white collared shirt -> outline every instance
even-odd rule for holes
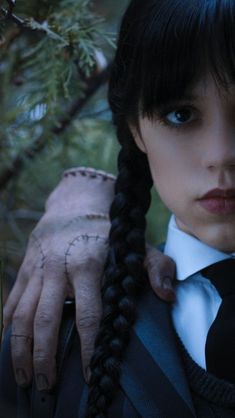
[[[168,231],[164,253],[172,258],[176,264],[176,277],[177,281],[176,290],[176,301],[172,308],[172,317],[175,328],[178,334],[192,358],[202,367],[206,370],[205,353],[205,344],[208,331],[217,314],[221,301],[219,294],[211,282],[200,274],[200,270],[214,263],[231,257],[231,255],[222,252],[210,247],[196,238],[180,230],[176,224],[175,217],[172,216],[169,223]]]

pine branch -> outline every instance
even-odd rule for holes
[[[64,39],[54,32],[49,28],[47,22],[40,23],[36,22],[33,18],[29,18],[24,20],[14,14],[9,10],[13,10],[12,9],[6,10],[3,6],[0,9],[5,17],[6,19],[11,20],[20,28],[32,31],[38,31],[48,35],[53,39],[59,41],[63,43],[63,46],[69,46],[69,43],[64,40]]]
[[[58,135],[64,132],[65,130],[70,124],[74,118],[81,110],[87,102],[102,85],[106,83],[109,77],[111,65],[110,63],[106,68],[99,73],[92,77],[87,80],[87,84],[85,88],[84,97],[77,99],[70,107],[67,112],[67,116],[60,120],[56,125],[51,128],[51,133]],[[9,181],[16,177],[21,171],[24,167],[26,161],[30,159],[31,160],[35,158],[35,156],[45,148],[48,142],[48,136],[41,135],[38,139],[34,141],[33,145],[31,145],[22,153],[15,158],[12,164],[12,166],[4,171],[0,178],[0,190],[6,187]]]
[[[76,115],[84,106],[87,102],[93,95],[98,89],[101,85],[105,84],[105,83],[108,79],[110,73],[111,65],[112,64],[108,64],[108,66],[96,76],[90,78],[89,82],[86,87],[84,93],[84,97],[80,98],[73,103],[68,112],[66,117],[61,120],[57,126],[52,129],[53,134],[59,134],[63,132],[71,122]]]
[[[6,25],[1,31],[5,38],[11,28],[19,31],[20,38],[10,52],[5,42],[4,52],[6,64],[12,63],[9,74],[15,74],[19,73],[25,84],[22,95],[26,111],[30,111],[43,102],[47,108],[47,114],[55,116],[60,107],[60,100],[66,100],[74,96],[74,84],[82,94],[83,77],[90,77],[96,65],[96,51],[104,48],[103,42],[107,44],[112,42],[112,36],[104,31],[103,25],[104,19],[94,14],[88,6],[89,0],[62,0],[57,7],[48,6],[48,11],[41,15],[37,14],[34,10],[25,10],[20,1],[15,11],[12,6],[10,12],[7,7],[2,6],[0,1],[0,13],[6,17],[0,20]],[[15,0],[5,0],[9,4]],[[35,31],[35,36],[30,35]],[[10,83],[10,77],[6,80]],[[12,22],[17,23],[17,27]]]
[[[25,21],[14,14],[13,13],[13,8],[14,6],[12,2],[9,2],[9,8],[8,10],[3,7],[0,7],[0,9],[6,19],[12,20],[18,26],[22,29],[22,28],[26,27],[28,28],[27,22],[26,24]]]

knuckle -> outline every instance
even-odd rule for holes
[[[48,346],[45,346],[39,345],[34,347],[34,354],[33,352],[34,357],[34,361],[39,362],[43,362],[48,361],[49,355]]]
[[[34,352],[34,356],[33,361],[35,371],[36,370],[40,370],[48,368],[51,363],[50,359],[48,357],[45,352],[42,352],[41,350],[39,351]]]
[[[58,272],[60,271],[63,264],[63,258],[61,253],[61,255],[54,250],[52,250],[47,253],[45,260],[44,268],[45,274],[49,275],[50,278],[50,274],[48,274],[52,271],[54,272]]]
[[[145,265],[148,266],[154,264],[159,261],[158,258],[153,250],[149,251],[148,251],[146,255],[145,261]]]
[[[87,315],[82,317],[78,319],[77,324],[78,329],[81,330],[87,329],[96,328],[99,326],[100,319],[100,315],[96,314],[90,314],[92,315]]]
[[[33,361],[34,369],[37,371],[45,370],[45,371],[50,369],[56,360],[56,348],[52,342],[52,341],[42,338],[44,339],[40,339],[40,341],[35,343],[34,347],[33,356]]]
[[[25,313],[19,311],[15,311],[12,317],[12,322],[15,324],[19,323],[21,324],[26,322],[26,318]]]
[[[103,264],[101,259],[96,259],[92,257],[87,257],[89,258],[84,259],[83,262],[79,263],[77,267],[79,270],[83,270],[95,273],[98,275],[99,275],[103,268]]]
[[[44,311],[39,311],[36,315],[34,324],[36,328],[47,328],[52,322],[52,318],[49,314]]]
[[[150,277],[153,276],[158,275],[159,271],[159,265],[152,260],[148,259],[147,261],[146,259],[145,266],[148,272]]]
[[[59,258],[58,253],[55,247],[51,247],[51,245],[48,249],[47,247],[47,263],[52,262],[50,263],[55,263],[57,262]]]
[[[168,256],[154,249],[154,250],[148,253],[145,261],[145,265],[148,270],[149,274],[158,275],[160,275],[166,272],[168,274],[172,272],[173,275],[175,264],[173,260]]]
[[[27,350],[27,344],[24,344],[21,340],[21,344],[17,344],[17,340],[15,338],[15,342],[11,341],[11,350],[13,363],[16,365],[23,364],[27,363],[30,357],[30,350]]]
[[[22,349],[16,349],[15,347],[12,351],[12,357],[14,361],[14,364],[22,364],[26,361],[26,357],[27,357],[25,352],[22,347]]]

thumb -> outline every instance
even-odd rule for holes
[[[147,269],[151,286],[154,292],[163,300],[167,302],[171,302],[175,301],[174,281],[175,279],[175,264],[173,260],[155,248],[147,244],[146,253],[145,266]]]

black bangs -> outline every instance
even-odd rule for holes
[[[194,87],[198,80],[210,72],[218,85],[222,85],[225,89],[229,82],[235,83],[235,1],[229,0],[192,0],[180,1],[174,0],[155,2],[156,10],[152,15],[152,22],[145,31],[138,54],[142,51],[139,86],[142,86],[139,97],[143,109],[143,113],[151,116],[156,108],[169,102],[181,98]]]
[[[152,16],[152,21],[142,39],[141,77],[140,82],[141,87],[140,98],[144,113],[151,115],[157,107],[178,99],[193,88],[199,79],[210,72],[217,83],[225,88],[229,82],[235,83],[235,2],[231,0],[211,0],[196,1],[192,0],[180,1],[175,0],[155,2],[157,11]]]
[[[134,116],[141,102],[142,113],[151,116],[158,107],[181,98],[194,87],[198,80],[210,72],[217,83],[225,88],[230,82],[235,83],[235,0],[133,0],[130,4],[122,23],[114,68],[116,92],[118,90],[118,98],[123,100],[119,101],[119,110]],[[114,101],[116,95],[112,95],[114,86],[111,77],[110,96]],[[113,112],[118,111],[117,104],[113,106]],[[113,103],[111,99],[111,108]]]

